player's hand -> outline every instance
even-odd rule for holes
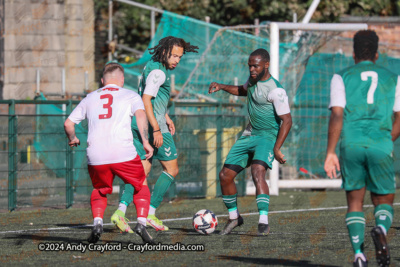
[[[338,158],[336,154],[337,153],[329,153],[331,154],[327,154],[324,166],[324,169],[327,174],[328,177],[332,179],[337,177],[336,171],[340,171],[340,166]]]
[[[166,117],[166,122],[170,133],[172,134],[170,135],[174,135],[175,133],[175,129],[174,122],[168,117],[167,119]]]
[[[68,143],[70,147],[78,147],[76,146],[80,145],[80,140],[76,137],[72,140],[68,142],[70,143]]]
[[[209,94],[219,91],[221,88],[219,84],[215,82],[212,82],[209,87],[209,92],[208,92]]]
[[[158,132],[154,132],[153,135],[154,142],[153,143],[156,148],[160,148],[162,146],[163,142],[163,137],[161,131],[156,131]]]
[[[143,142],[143,147],[146,153],[145,156],[148,161],[153,155],[154,150],[152,146],[151,146],[149,142]]]
[[[274,149],[274,152],[275,158],[280,164],[284,164],[286,163],[286,159],[284,159],[285,155],[283,155],[281,151],[278,149]]]

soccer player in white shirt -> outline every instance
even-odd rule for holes
[[[99,239],[103,231],[103,217],[107,204],[107,194],[112,194],[112,184],[116,174],[127,184],[131,184],[134,188],[134,196],[133,201],[137,209],[138,223],[134,230],[146,243],[153,243],[153,239],[146,230],[146,219],[148,215],[150,200],[150,192],[148,187],[145,173],[140,159],[133,144],[133,137],[131,129],[132,116],[136,117],[137,123],[143,142],[143,147],[146,152],[146,158],[152,157],[153,149],[148,140],[148,122],[141,97],[133,91],[123,88],[124,82],[124,68],[117,63],[109,63],[104,67],[102,82],[104,86],[86,96],[73,111],[65,122],[64,127],[71,147],[78,146],[80,142],[75,133],[75,124],[79,124],[84,119],[88,119],[88,130],[87,149],[88,169],[94,188],[91,197],[91,205],[94,222],[93,229],[88,241],[95,244]]]

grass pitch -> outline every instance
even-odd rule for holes
[[[141,252],[124,249],[120,251],[106,251],[102,253],[98,251],[40,251],[38,248],[41,243],[53,243],[53,247],[70,244],[77,245],[82,244],[87,245],[86,239],[90,235],[92,219],[89,205],[85,208],[33,210],[0,214],[0,265],[22,265],[49,266],[53,265],[106,266],[226,266],[249,265],[292,266],[350,266],[353,259],[352,251],[344,219],[346,211],[345,191],[281,191],[280,196],[271,196],[269,222],[272,231],[265,237],[257,237],[258,216],[255,197],[251,196],[239,198],[239,209],[244,219],[244,225],[235,229],[230,235],[224,236],[217,235],[227,220],[227,211],[221,199],[178,199],[170,203],[163,203],[156,213],[171,230],[164,232],[157,232],[152,229],[149,230],[157,242],[164,244],[197,244],[204,245],[204,251],[147,251]],[[116,196],[109,197],[109,204],[104,217],[104,232],[98,245],[108,243],[123,247],[135,244],[142,244],[141,238],[133,234],[121,234],[110,222],[110,218],[117,206]],[[204,208],[212,210],[218,216],[219,224],[215,233],[207,236],[198,234],[192,227],[192,217],[196,211]],[[391,252],[392,266],[400,266],[400,223],[397,215],[400,211],[400,206],[396,203],[394,222],[388,236]],[[365,212],[366,221],[365,248],[370,266],[376,266],[374,246],[369,233],[374,225],[373,208],[367,196]],[[127,217],[133,221],[136,217],[133,207],[129,207]],[[132,229],[136,224],[131,222]]]

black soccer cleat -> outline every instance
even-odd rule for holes
[[[368,266],[368,262],[363,260],[363,259],[360,258],[362,257],[359,257],[356,259],[357,260],[353,262],[353,267],[366,267]]]
[[[236,219],[229,219],[224,228],[221,232],[220,235],[226,235],[230,233],[235,228],[242,225],[244,222],[243,218],[240,216]]]
[[[371,235],[375,246],[377,263],[381,267],[389,266],[390,264],[390,255],[388,245],[386,239],[386,237],[382,230],[378,225],[371,230]]]
[[[103,226],[100,224],[96,224],[98,225],[93,226],[92,232],[87,241],[90,243],[97,243],[99,241],[100,237],[103,232]]]
[[[261,236],[265,236],[269,234],[270,228],[268,224],[260,223],[258,225],[258,235]]]
[[[134,232],[141,237],[144,243],[155,244],[154,240],[148,232],[146,228],[146,227],[139,223],[138,222],[135,228],[134,227]]]

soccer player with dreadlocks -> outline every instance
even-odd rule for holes
[[[364,253],[364,247],[365,217],[363,211],[363,202],[366,189],[370,191],[372,201],[375,207],[374,213],[376,226],[370,232],[375,245],[377,263],[381,266],[389,266],[390,262],[389,250],[386,237],[393,220],[393,204],[396,185],[395,180],[393,158],[393,143],[400,134],[400,76],[374,63],[378,58],[378,45],[379,39],[375,32],[370,30],[356,32],[353,41],[355,65],[347,68],[334,75],[331,81],[331,98],[329,107],[331,111],[329,124],[327,153],[324,167],[328,176],[332,178],[336,176],[336,170],[341,171],[343,182],[342,186],[346,191],[348,209],[345,219],[355,256],[354,261],[354,266],[367,266],[367,260]],[[341,136],[340,159],[336,155],[335,148]]]
[[[149,123],[150,142],[154,148],[154,153],[152,158],[148,160],[146,159],[141,137],[136,124],[133,119],[132,127],[134,138],[134,144],[141,158],[147,177],[151,169],[153,159],[158,159],[162,166],[163,170],[154,187],[151,198],[149,213],[147,220],[147,224],[158,230],[165,231],[169,229],[155,216],[155,212],[161,203],[164,195],[175,178],[178,174],[177,152],[172,136],[175,132],[175,127],[173,122],[167,114],[167,107],[170,97],[170,72],[176,68],[184,54],[188,52],[197,52],[198,47],[194,46],[180,38],[170,36],[161,39],[155,47],[149,49],[152,56],[151,60],[145,65],[142,75],[138,93],[142,98]],[[123,194],[121,198],[118,210],[112,215],[111,220],[121,231],[133,233],[128,224],[125,215],[128,205],[133,201],[134,189],[131,185],[126,184]]]

